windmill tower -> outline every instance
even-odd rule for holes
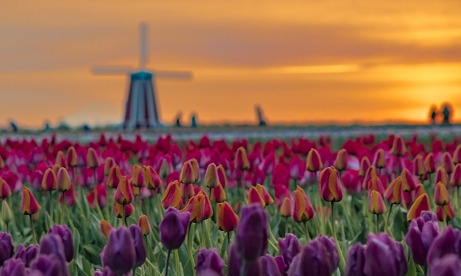
[[[91,71],[95,74],[128,74],[130,82],[126,100],[125,111],[123,119],[123,128],[128,130],[159,127],[160,123],[159,112],[159,107],[156,94],[155,79],[160,78],[191,79],[193,73],[186,71],[159,71],[147,69],[148,55],[148,24],[143,21],[140,25],[140,47],[139,68],[121,67],[93,67]]]

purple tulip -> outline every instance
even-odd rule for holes
[[[64,250],[66,261],[68,262],[72,261],[74,253],[73,239],[71,230],[65,225],[54,225],[49,231],[50,234],[55,234],[59,236],[62,240],[62,242],[64,246]]]
[[[119,276],[119,274],[115,273],[114,272],[110,270],[110,268],[106,266],[106,268],[105,266],[102,272],[100,269],[96,269],[95,274],[94,272],[93,276]],[[128,273],[123,274],[123,276],[131,276],[131,272],[126,272]]]
[[[145,262],[146,258],[146,251],[143,239],[143,234],[142,236],[141,229],[136,225],[131,225],[129,228],[130,231],[134,242],[134,246],[136,255],[136,267],[140,266]]]
[[[364,271],[365,259],[365,247],[361,244],[356,244],[350,248],[348,256],[346,271],[345,275],[348,276],[363,276],[365,275]]]
[[[286,275],[287,271],[288,271],[288,267],[285,262],[282,256],[278,256],[274,258],[274,259],[278,267],[280,274],[285,275]]]
[[[282,256],[287,268],[289,267],[291,263],[293,258],[301,251],[301,245],[298,239],[295,235],[294,235],[290,233],[286,234],[284,239],[280,238],[278,240],[278,245],[279,251]]]
[[[173,250],[180,247],[184,241],[186,236],[189,224],[190,216],[190,212],[184,212],[180,213],[176,208],[169,207],[166,211],[164,216],[162,220],[159,225],[160,236],[160,240],[163,245],[169,250]]]
[[[455,254],[448,254],[442,258],[434,260],[430,268],[430,275],[433,276],[454,276],[459,275],[459,274],[461,270],[461,260],[459,256]]]
[[[439,233],[439,229],[438,225],[437,220],[434,215],[435,221],[430,216],[425,215],[411,221],[408,231],[405,237],[405,240],[411,252],[414,262],[420,265],[424,266],[427,264],[426,260],[427,254],[432,243]]]
[[[399,276],[400,275],[406,275],[408,265],[404,253],[402,244],[396,242],[385,233],[380,233],[376,234],[368,234],[367,243],[365,250],[365,262],[364,271],[366,275],[382,276],[391,275]]]
[[[334,273],[338,267],[339,263],[339,256],[337,251],[335,242],[332,238],[328,238],[320,234],[316,239],[310,242],[301,250],[300,257],[299,261],[297,266],[299,271],[299,275],[304,275],[308,276],[312,275],[329,276]]]
[[[287,275],[290,276],[302,276],[302,275],[299,268],[301,256],[301,254],[298,254],[293,258],[288,270]]]
[[[219,255],[216,249],[201,249],[197,257],[197,262],[195,268],[198,276],[210,275],[224,275],[223,270],[224,262]]]
[[[433,262],[449,254],[455,254],[460,255],[461,251],[461,231],[455,229],[449,226],[443,230],[434,240],[428,252],[427,257],[427,262],[430,267],[432,266]]]
[[[29,267],[31,263],[36,257],[38,255],[39,247],[37,244],[31,244],[26,247],[28,248],[26,248],[21,244],[19,244],[16,250],[16,253],[15,258],[17,259],[21,259],[27,268],[28,267]]]
[[[55,254],[49,255],[43,254],[45,255],[40,255],[32,262],[31,267],[31,271],[29,275],[55,276],[56,275],[70,275],[67,267],[67,263],[63,262],[57,258]]]
[[[0,234],[0,266],[2,266],[4,262],[8,259],[12,257],[14,249],[12,241],[12,237],[8,233],[2,232]]]
[[[276,262],[274,258],[274,257],[271,256],[267,254],[264,256],[260,257],[259,261],[261,265],[261,275],[274,276],[280,276],[282,275]]]
[[[420,214],[419,218],[421,218],[424,222],[433,221],[437,222],[438,221],[436,215],[432,212],[428,211],[424,211]]]
[[[59,270],[60,268],[61,275],[68,275],[68,266],[65,258],[64,247],[61,237],[57,235],[53,234],[48,235],[43,237],[40,243],[39,252],[39,256],[49,255],[53,262],[58,262]],[[48,260],[43,260],[40,262],[45,262]],[[41,265],[43,263],[38,263]]]
[[[250,263],[266,253],[268,241],[268,216],[265,210],[258,204],[253,204],[248,206],[244,206],[241,211],[239,224],[236,231],[236,247],[242,259]]]
[[[124,274],[128,272],[134,268],[136,264],[136,252],[134,246],[133,247],[134,242],[131,234],[128,228],[124,227],[120,227],[111,231],[108,242],[104,248],[101,254],[103,266],[107,266],[114,272],[118,274]]]
[[[21,276],[26,275],[25,266],[22,260],[20,259],[10,259],[6,261],[5,261],[1,270],[0,271],[0,276]]]
[[[241,274],[242,261],[240,256],[237,251],[236,244],[232,243],[229,248],[228,267],[228,276],[257,276],[262,275],[261,272],[261,265],[259,259],[257,259],[254,261],[248,264],[247,275],[241,275],[240,272]]]

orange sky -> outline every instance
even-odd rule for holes
[[[369,122],[400,121],[426,122],[431,103],[439,106],[447,100],[453,104],[455,120],[461,121],[461,75],[461,3],[454,1],[371,1],[255,1],[131,1],[107,0],[51,1],[1,1],[0,13],[0,125],[5,125],[11,117],[21,125],[41,127],[46,118],[53,124],[63,119],[74,124],[116,122],[122,118],[127,85],[127,76],[94,76],[89,69],[94,65],[119,65],[138,66],[138,23],[144,20],[150,24],[149,68],[167,70],[192,70],[195,78],[190,81],[158,80],[157,86],[162,121],[171,123],[178,111],[182,111],[184,121],[189,120],[190,112],[197,111],[199,123],[230,122],[255,122],[254,105],[261,105],[270,122]]]

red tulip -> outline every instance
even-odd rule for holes
[[[309,152],[307,158],[307,171],[314,172],[315,172],[319,171],[323,169],[323,165],[322,160],[319,153],[318,152],[315,148],[312,148]]]
[[[315,216],[314,210],[311,203],[308,198],[303,189],[299,186],[297,186],[297,187],[293,194],[294,202],[293,207],[293,211],[292,216],[294,221],[299,222],[303,222],[307,221],[311,219]]]
[[[116,202],[122,205],[130,204],[133,201],[134,197],[133,188],[131,183],[126,176],[123,176],[114,194],[114,198]]]
[[[222,203],[218,203],[217,208],[217,222],[219,230],[226,232],[228,232],[232,231],[237,227],[239,220],[239,218],[227,201]]]
[[[430,206],[429,199],[427,195],[428,194],[421,194],[415,201],[410,208],[407,214],[407,220],[410,221],[420,216],[421,212],[430,210]]]
[[[27,187],[23,187],[23,191],[20,206],[20,212],[26,215],[31,215],[35,214],[40,211],[41,207],[38,203],[31,191]]]
[[[368,195],[369,205],[369,209],[372,214],[382,214],[386,212],[387,210],[386,206],[385,206],[382,194],[374,190],[371,190]]]
[[[12,193],[12,192],[8,184],[4,179],[0,178],[0,199],[5,199],[10,197]]]
[[[342,186],[339,175],[338,171],[333,167],[328,167],[321,172],[319,180],[320,184],[320,191],[322,199],[328,202],[338,202],[342,200],[343,196]]]
[[[448,191],[446,187],[442,182],[438,182],[435,189],[434,196],[434,203],[437,205],[442,205],[440,206],[446,205],[450,203],[450,197],[448,193]]]

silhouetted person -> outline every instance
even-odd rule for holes
[[[437,114],[438,116],[437,110],[435,105],[432,105],[430,110],[430,114],[429,114],[430,116],[431,124],[434,125],[436,124],[437,118]]]
[[[197,121],[196,114],[194,113],[192,113],[191,118],[191,127],[195,128],[196,126],[197,128]]]
[[[442,124],[445,125],[449,125],[451,124],[450,121],[451,110],[448,104],[444,104],[442,112],[443,118]]]
[[[258,126],[266,126],[267,124],[266,120],[264,118],[263,112],[261,107],[258,105],[256,105],[255,108],[256,113],[258,121]]]
[[[17,133],[18,131],[18,127],[16,123],[14,121],[10,121],[9,123],[11,128],[11,130],[13,133]]]
[[[181,120],[182,114],[181,112],[177,114],[175,124],[176,127],[182,127]]]

